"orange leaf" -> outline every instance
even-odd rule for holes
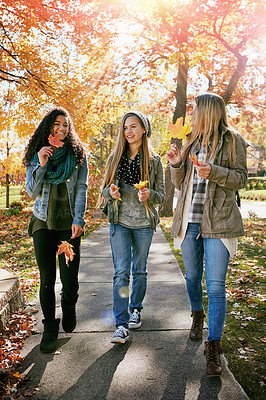
[[[69,242],[65,241],[61,241],[61,245],[58,246],[58,255],[62,253],[65,253],[65,257],[67,266],[69,266],[69,258],[71,262],[72,261],[74,257],[75,253],[73,251],[73,247]]]
[[[59,139],[59,135],[57,133],[54,137],[51,133],[48,138],[50,144],[55,147],[62,147],[64,144],[64,142]]]
[[[195,155],[191,156],[190,154],[189,156],[190,160],[197,166],[199,166],[200,165],[197,159],[197,156]]]

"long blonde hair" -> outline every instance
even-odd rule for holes
[[[229,162],[232,167],[236,159],[235,148],[235,135],[228,123],[224,101],[222,97],[216,94],[210,93],[205,93],[195,97],[195,105],[191,122],[192,128],[191,132],[186,141],[182,150],[182,157],[185,163],[187,160],[192,144],[197,140],[201,141],[202,148],[206,150],[206,160],[214,158],[219,140],[222,132],[227,131],[231,137],[229,148]]]
[[[124,123],[128,117],[136,117],[140,122],[142,127],[145,129],[144,125],[141,119],[134,113],[128,113],[124,115],[121,121],[121,124],[117,139],[114,150],[110,155],[107,161],[105,172],[102,184],[101,191],[112,184],[115,180],[115,174],[121,158],[124,153],[128,148],[128,143],[125,137],[124,132]],[[153,158],[153,153],[152,149],[149,144],[146,132],[142,135],[142,143],[139,150],[140,154],[140,163],[141,181],[149,180],[149,166],[151,158]]]

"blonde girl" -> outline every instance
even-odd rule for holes
[[[221,341],[226,313],[226,303],[225,282],[229,258],[236,253],[238,236],[244,235],[242,219],[236,200],[236,191],[245,186],[247,178],[246,151],[246,143],[240,134],[236,133],[228,124],[224,101],[219,95],[209,93],[196,96],[192,120],[192,129],[181,152],[173,143],[167,154],[170,165],[172,182],[180,192],[173,221],[172,232],[176,248],[181,248],[186,271],[186,284],[191,305],[193,321],[189,335],[192,340],[202,340],[204,317],[202,298],[202,281],[204,260],[205,258],[205,272],[208,300],[208,337],[205,343],[206,367],[206,375],[220,375],[222,371],[220,358],[221,350]]]

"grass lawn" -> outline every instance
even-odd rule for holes
[[[236,258],[230,260],[226,283],[227,301],[227,313],[223,337],[223,352],[229,363],[229,367],[232,372],[251,400],[256,400],[264,398],[265,394],[266,381],[265,370],[265,345],[266,341],[265,322],[265,302],[266,298],[265,285],[265,265],[266,251],[265,246],[266,230],[265,225],[266,219],[252,218],[244,220],[246,236],[239,239],[239,245],[238,254]],[[175,256],[184,275],[185,271],[181,251],[173,249],[173,239],[170,233],[170,229],[172,224],[172,218],[161,218],[161,225],[167,240]],[[206,288],[204,285],[204,308],[206,314],[208,301],[207,296]]]
[[[10,204],[14,201],[20,201],[21,197],[20,196],[20,191],[22,187],[22,185],[19,185],[15,186],[10,186],[9,199],[9,204]],[[6,206],[6,188],[2,186],[0,186],[0,208],[5,208]]]

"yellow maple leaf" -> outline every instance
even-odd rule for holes
[[[185,139],[186,137],[189,133],[191,128],[190,124],[185,124],[183,127],[183,117],[181,117],[177,119],[175,124],[174,124],[171,122],[169,122],[168,127],[168,129],[171,133],[172,137],[179,139]]]
[[[141,181],[137,184],[138,183],[134,184],[134,186],[136,189],[141,189],[145,187],[149,181],[145,180],[147,181]]]

